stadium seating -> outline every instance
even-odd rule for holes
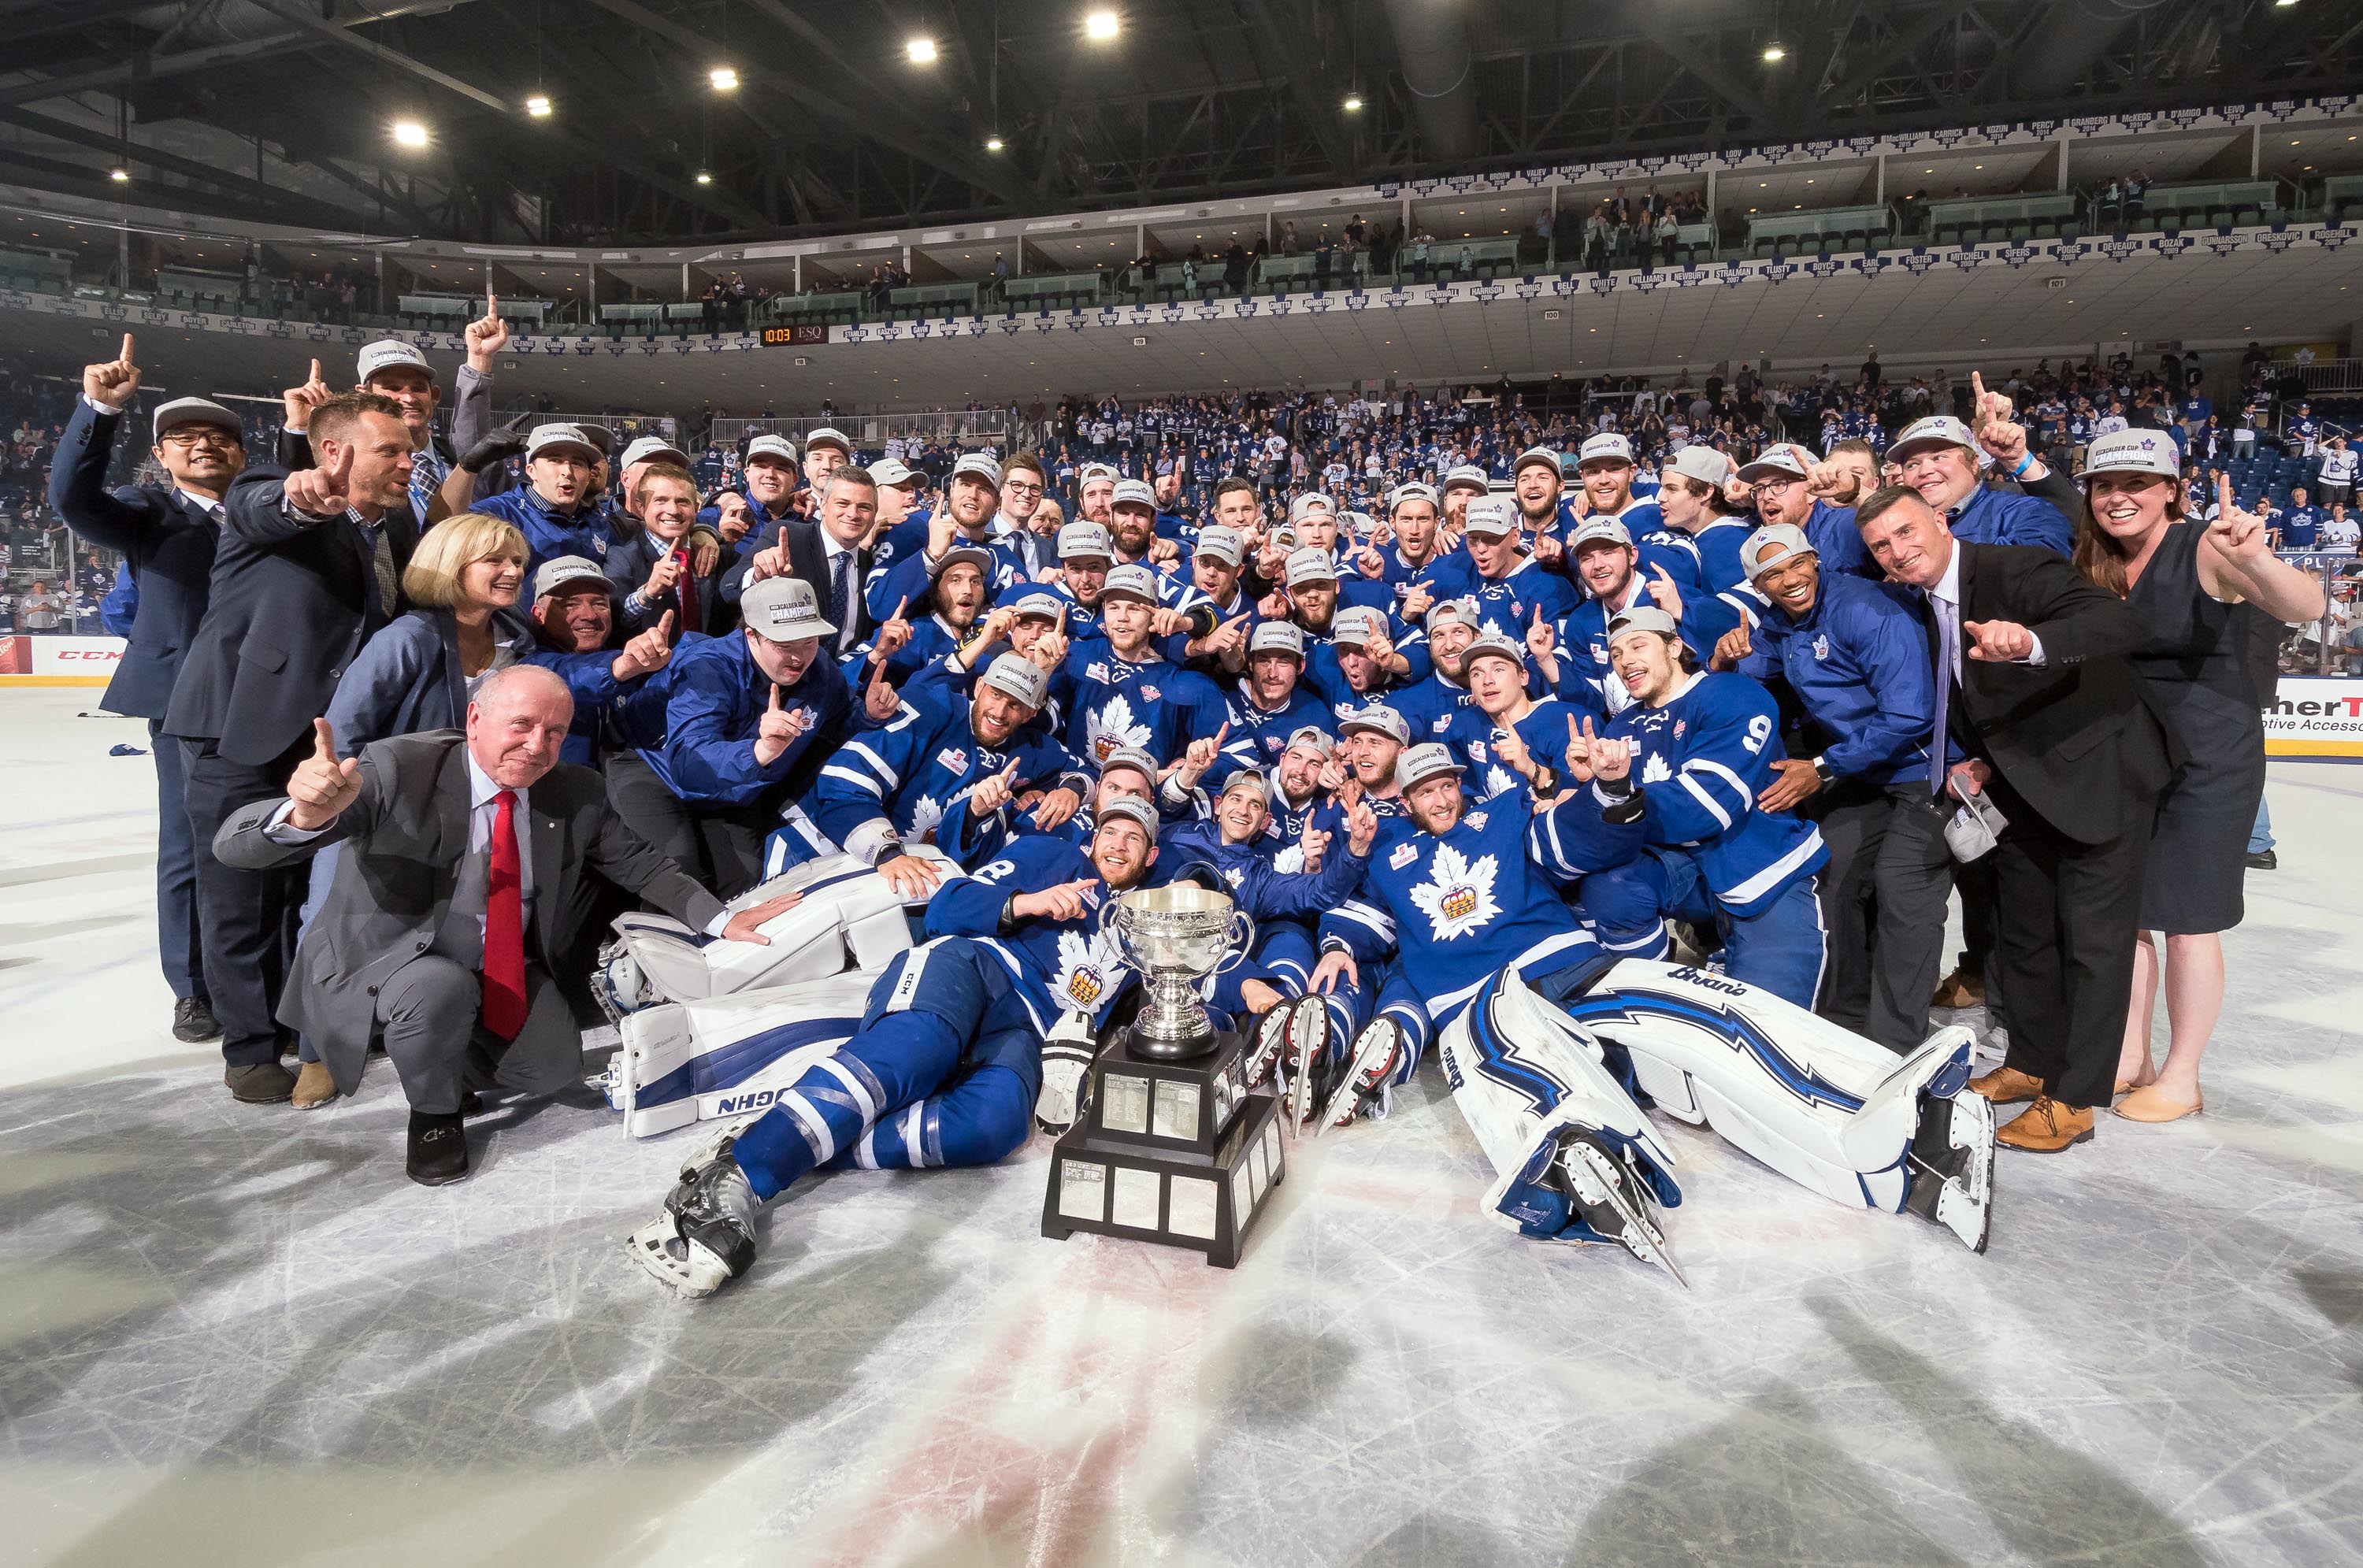
[[[1781,259],[1834,249],[1861,249],[1889,239],[1894,231],[1892,216],[1884,205],[1864,205],[1750,216],[1745,242],[1746,255],[1757,259]]]
[[[1104,295],[1106,278],[1097,271],[1021,275],[1003,281],[1002,297],[1012,308],[1033,310],[1096,305]]]
[[[2280,205],[2280,182],[2273,180],[2151,186],[2144,194],[2142,215],[2129,218],[2124,226],[2131,232],[2165,231],[2201,227],[2220,228],[2284,221],[2292,215]]]
[[[2075,237],[2079,231],[2076,193],[2062,191],[1998,197],[1951,198],[1927,202],[1925,219],[1930,244],[1947,245]]]

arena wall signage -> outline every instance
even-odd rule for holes
[[[2264,708],[2263,718],[2268,755],[2276,757],[2347,760],[2363,760],[2363,679],[2285,676],[2279,679],[2275,701]]]
[[[117,636],[0,635],[0,684],[29,686],[106,686],[120,663],[127,643]]]

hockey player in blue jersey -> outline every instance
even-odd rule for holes
[[[1301,684],[1306,656],[1303,631],[1287,621],[1268,621],[1256,625],[1249,638],[1246,669],[1227,704],[1232,727],[1227,751],[1241,767],[1275,767],[1292,735],[1307,725],[1334,731],[1336,721],[1330,705]]]
[[[1540,605],[1548,620],[1557,621],[1576,608],[1577,592],[1566,578],[1546,570],[1524,551],[1516,505],[1510,498],[1487,495],[1470,499],[1464,513],[1462,550],[1442,559],[1425,580],[1437,597],[1470,599],[1477,603],[1481,630],[1514,635],[1530,621],[1535,608]]]
[[[1698,555],[1703,590],[1711,595],[1745,591],[1748,579],[1738,559],[1740,547],[1754,526],[1754,519],[1741,515],[1725,498],[1724,486],[1734,471],[1729,458],[1711,447],[1692,444],[1668,462],[1658,501],[1668,533],[1689,539]]]
[[[1100,922],[1108,900],[1146,881],[1158,856],[1155,811],[1143,802],[1118,799],[1104,810],[1088,854],[1047,834],[1022,838],[974,875],[949,878],[926,907],[926,944],[899,955],[872,986],[860,1030],[800,1077],[755,1121],[710,1143],[686,1164],[660,1216],[627,1239],[627,1253],[664,1286],[689,1299],[709,1296],[753,1264],[758,1209],[815,1168],[908,1168],[993,1164],[1027,1138],[1041,1082],[1041,1043],[1070,1012],[1094,1034],[1135,977],[1118,939]]]
[[[1071,605],[1063,629],[1072,641],[1079,642],[1105,636],[1100,608],[1105,580],[1114,564],[1114,547],[1104,527],[1094,522],[1069,522],[1059,529],[1057,547],[1062,579],[1050,591]]]
[[[994,539],[992,530],[1000,504],[1002,476],[999,464],[984,453],[970,453],[958,459],[947,482],[945,505],[930,517],[926,545],[922,550],[900,555],[872,570],[862,591],[873,617],[882,623],[892,618],[897,602],[918,603],[929,591],[937,562],[955,547],[966,547],[982,553],[992,563],[983,574],[989,599],[1023,592],[1028,580],[1026,563],[1012,547]]]
[[[1479,631],[1479,612],[1474,601],[1448,599],[1427,606],[1423,591],[1415,591],[1405,604],[1418,604],[1425,613],[1426,645],[1432,667],[1426,679],[1399,692],[1388,694],[1384,700],[1404,716],[1410,735],[1421,740],[1441,739],[1458,712],[1470,707],[1471,699],[1463,677],[1462,659]]]
[[[823,766],[816,782],[780,833],[789,850],[766,867],[772,876],[814,856],[841,851],[875,867],[906,898],[921,897],[935,882],[933,864],[905,854],[905,845],[929,841],[960,866],[971,867],[997,854],[1016,830],[1051,831],[1074,815],[1093,790],[1093,780],[1057,742],[1028,726],[1047,701],[1047,676],[1025,657],[1004,653],[988,666],[971,700],[904,704],[891,722],[850,737]],[[1039,801],[1013,824],[1011,801],[1029,788],[1043,791]]]
[[[1363,581],[1383,587],[1385,604],[1397,628],[1407,631],[1421,625],[1425,604],[1417,611],[1405,608],[1404,602],[1415,584],[1427,576],[1443,553],[1440,533],[1441,502],[1436,488],[1415,480],[1399,485],[1388,494],[1384,543],[1375,541],[1353,552],[1348,568]]]
[[[1667,529],[1659,502],[1636,497],[1637,471],[1628,440],[1622,435],[1609,431],[1586,438],[1578,451],[1577,473],[1587,510],[1583,521],[1610,518],[1623,523],[1637,548],[1642,569],[1654,577],[1661,569],[1686,592],[1699,591],[1706,586],[1698,550],[1690,536]],[[1574,528],[1568,528],[1559,536],[1571,540]]]
[[[1458,711],[1441,738],[1470,771],[1463,784],[1481,801],[1513,789],[1522,780],[1539,796],[1556,795],[1557,759],[1584,712],[1549,696],[1538,701],[1528,696],[1526,650],[1511,639],[1488,634],[1474,639],[1461,657],[1472,705]]]
[[[1185,737],[1210,735],[1227,720],[1227,707],[1219,690],[1205,677],[1169,662],[1160,648],[1153,617],[1160,608],[1156,574],[1148,567],[1128,563],[1110,569],[1099,602],[1106,637],[1072,642],[1050,690],[1068,715],[1067,749],[1093,767],[1118,746],[1139,745],[1162,758],[1180,755]]]
[[[525,450],[527,484],[476,502],[471,510],[501,517],[516,525],[526,536],[529,552],[527,574],[548,559],[572,555],[605,562],[611,541],[609,525],[592,492],[592,480],[606,457],[580,425],[570,424],[544,424],[532,429]]]
[[[1604,714],[1616,714],[1632,701],[1610,666],[1607,629],[1614,617],[1642,605],[1663,609],[1675,617],[1683,641],[1702,661],[1711,653],[1722,635],[1744,617],[1735,601],[1694,592],[1686,594],[1663,569],[1645,578],[1639,556],[1623,522],[1592,517],[1578,526],[1568,549],[1587,598],[1563,616],[1550,618],[1550,637],[1530,639],[1545,689],[1580,708]],[[1523,636],[1531,627],[1506,634]]]
[[[1584,911],[1603,930],[1629,930],[1658,915],[1692,922],[1720,935],[1725,973],[1810,1010],[1815,1000],[1825,966],[1825,939],[1813,876],[1827,859],[1818,831],[1802,818],[1758,810],[1758,798],[1777,778],[1773,764],[1783,758],[1777,707],[1764,688],[1740,675],[1705,673],[1688,657],[1670,616],[1651,605],[1625,612],[1610,627],[1610,653],[1615,674],[1635,700],[1609,723],[1607,734],[1635,746],[1636,778],[1651,790],[1647,854],[1615,875],[1590,879],[1581,892]]]
[[[1390,637],[1384,613],[1367,606],[1352,606],[1337,612],[1327,641],[1309,640],[1304,682],[1328,701],[1332,713],[1341,717],[1374,701],[1392,701],[1425,679],[1431,668],[1424,643],[1400,646]]]

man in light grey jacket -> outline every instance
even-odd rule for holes
[[[563,680],[538,666],[513,666],[487,677],[467,712],[467,731],[431,731],[379,741],[340,762],[330,724],[316,721],[315,754],[296,767],[285,797],[254,801],[225,821],[213,845],[223,864],[258,869],[289,864],[332,842],[347,844],[324,902],[304,936],[277,1017],[315,1040],[340,1090],[357,1090],[372,1037],[382,1041],[410,1102],[407,1173],[425,1186],[459,1180],[469,1172],[460,1113],[478,1088],[546,1097],[580,1079],[580,1033],[551,972],[553,956],[571,950],[594,902],[593,871],[682,922],[725,939],[767,943],[757,928],[797,901],[793,894],[733,914],[614,815],[598,773],[557,761],[573,708]]]

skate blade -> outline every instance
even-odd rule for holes
[[[1326,1008],[1317,1003],[1306,1005],[1301,1000],[1293,1004],[1287,1028],[1282,1058],[1293,1071],[1287,1087],[1285,1107],[1291,1137],[1299,1135],[1312,1108],[1314,1093],[1313,1086],[1315,1048],[1325,1043],[1327,1022]]]
[[[1344,1125],[1348,1112],[1365,1091],[1359,1085],[1367,1065],[1358,1039],[1356,1054],[1348,1063],[1345,1076],[1338,1088],[1330,1096],[1314,1127],[1314,1134],[1316,1139],[1332,1127]]]
[[[1619,1213],[1624,1231],[1618,1240],[1637,1259],[1663,1269],[1687,1292],[1692,1286],[1655,1227],[1627,1201],[1606,1155],[1588,1144],[1577,1143],[1571,1151],[1592,1166],[1594,1177],[1604,1190],[1604,1200]]]

